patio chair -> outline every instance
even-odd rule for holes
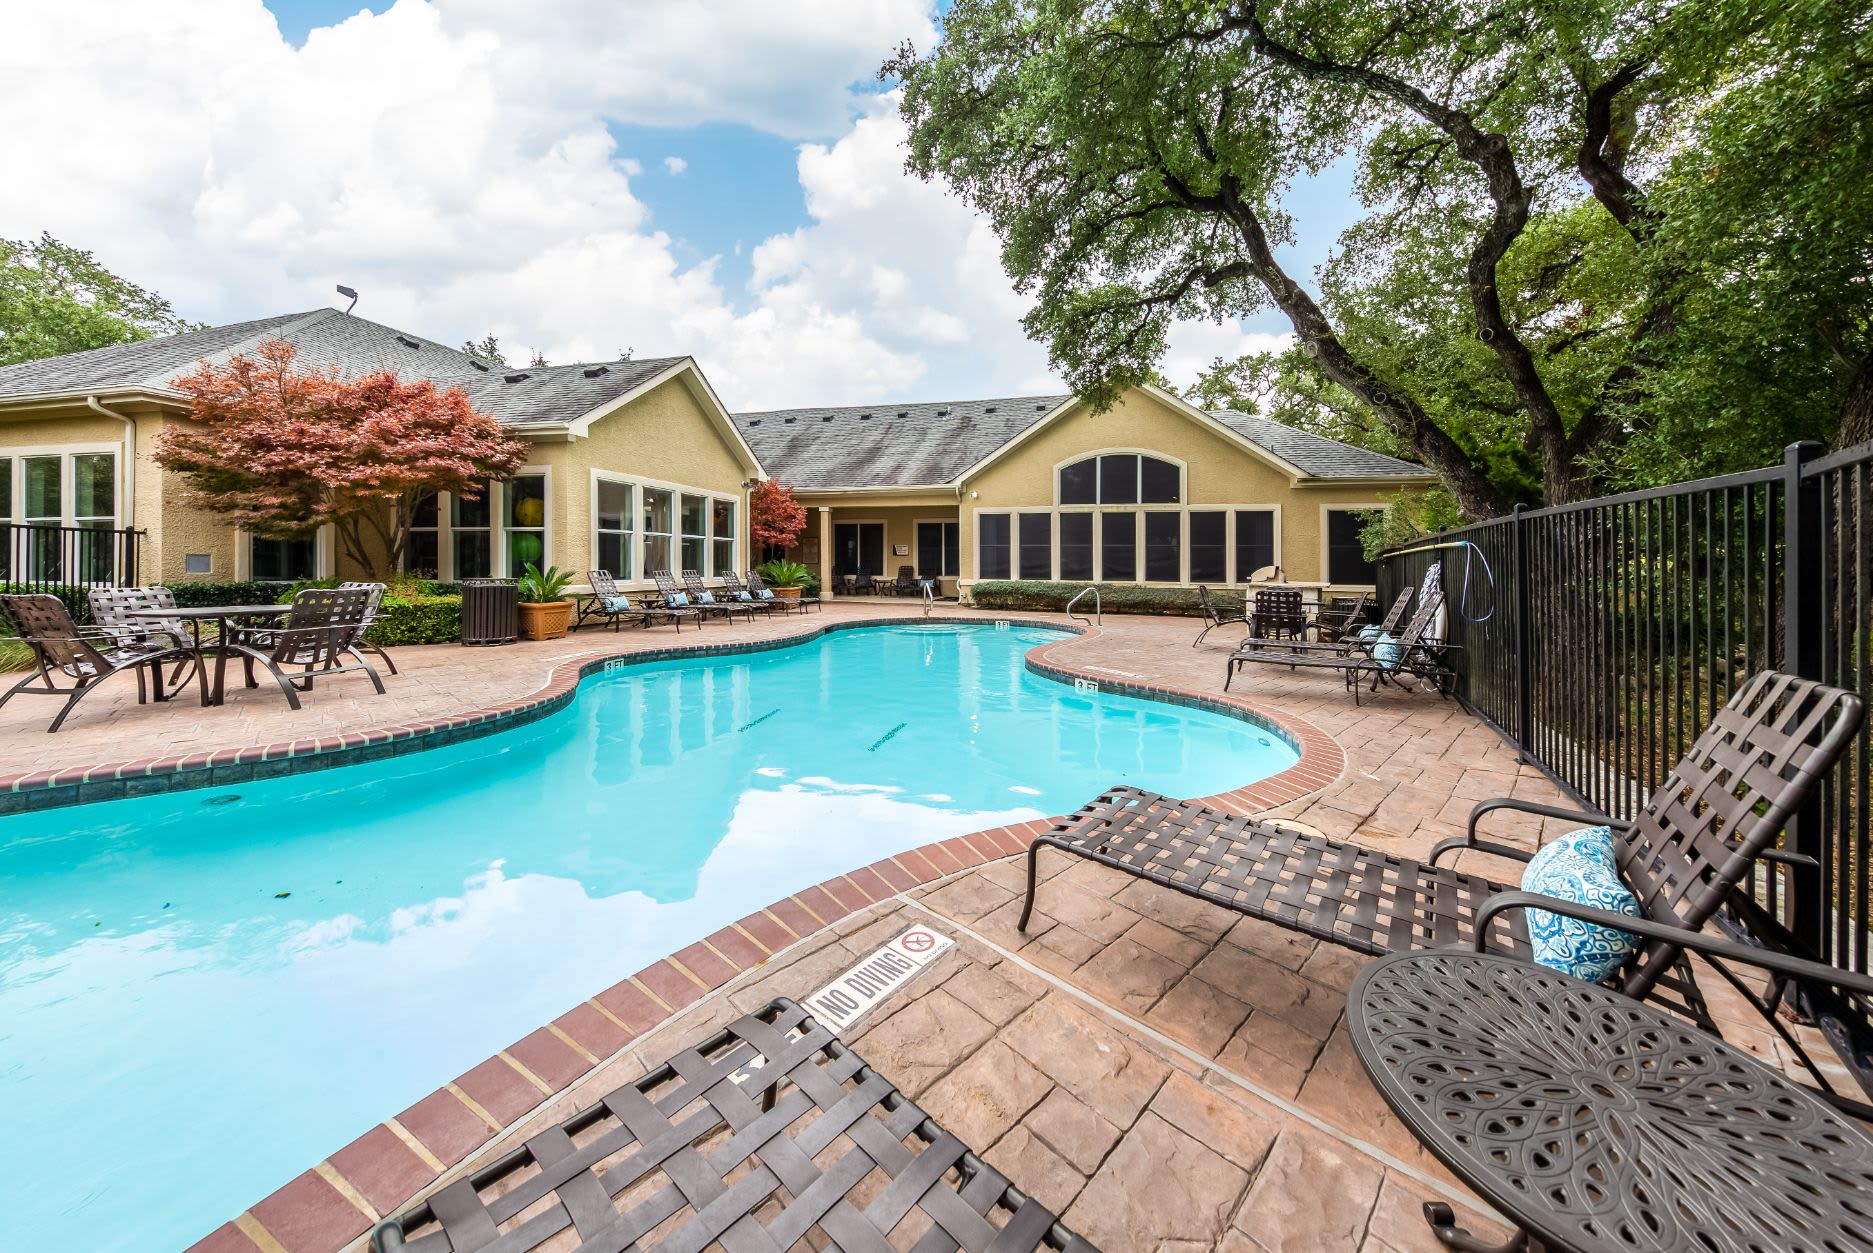
[[[159,702],[171,698],[164,685],[162,666],[171,661],[187,661],[195,655],[182,636],[158,628],[148,632],[145,639],[128,643],[102,629],[79,630],[62,600],[47,594],[0,595],[0,617],[33,653],[34,669],[0,695],[0,707],[17,694],[41,694],[65,697],[65,703],[48,727],[48,733],[56,733],[75,706],[114,674],[133,671],[138,681],[138,704],[146,703],[151,696]],[[71,687],[59,687],[54,675],[62,675],[74,681]]]
[[[1308,624],[1302,593],[1299,589],[1288,587],[1263,587],[1255,591],[1254,608],[1250,616],[1251,626],[1249,633],[1259,638],[1273,640],[1303,640]]]
[[[233,631],[217,665],[230,653],[265,667],[278,682],[291,710],[300,710],[299,691],[310,691],[317,678],[363,671],[379,695],[386,691],[374,667],[352,644],[366,618],[370,594],[365,586],[333,589],[303,588],[295,597],[290,611],[279,625]]]
[[[692,609],[656,604],[634,604],[607,570],[587,571],[587,580],[593,594],[579,606],[578,626],[592,619],[603,618],[616,632],[623,620],[632,619],[647,627],[655,620],[672,623],[680,633],[682,621],[700,619],[700,613]]]
[[[1211,630],[1226,626],[1240,624],[1246,625],[1248,621],[1246,613],[1247,602],[1245,597],[1243,606],[1232,613],[1221,610],[1217,607],[1210,591],[1206,585],[1198,585],[1197,589],[1200,609],[1205,625],[1192,644],[1193,648],[1200,644]]]
[[[758,598],[744,585],[738,575],[733,571],[725,571],[720,576],[725,596],[732,602],[745,605],[767,617],[772,617],[775,607],[775,600]]]
[[[446,1253],[450,1250],[639,1249],[652,1231],[658,1249],[893,1249],[1015,1253],[1042,1248],[1078,1253],[1098,1252],[945,1129],[791,999],[778,998],[553,1126],[542,1129],[497,1160],[451,1181],[406,1213],[378,1224],[371,1238],[376,1252]]]
[[[1356,651],[1369,656],[1380,633],[1396,638],[1408,608],[1416,593],[1416,587],[1407,587],[1401,591],[1384,618],[1375,628],[1354,627],[1350,624],[1331,641],[1268,640],[1250,636],[1244,639],[1226,663],[1225,691],[1241,663],[1251,659],[1248,655],[1277,647],[1287,654],[1319,654],[1344,658]]]
[[[1476,837],[1479,822],[1494,811],[1516,811],[1610,827],[1620,874],[1648,920],[1678,931],[1641,945],[1607,982],[1637,999],[1663,992],[1699,1025],[1712,1026],[1675,936],[1695,934],[1727,906],[1749,909],[1749,880],[1759,860],[1790,865],[1804,860],[1773,847],[1789,819],[1813,793],[1863,724],[1864,702],[1852,692],[1765,670],[1740,687],[1631,822],[1513,798],[1486,800],[1473,807],[1465,835],[1439,842],[1422,862],[1127,787],[1110,790],[1039,838],[1028,850],[1026,902],[1016,927],[1026,930],[1035,902],[1039,850],[1049,846],[1241,913],[1369,954],[1477,943],[1476,924],[1481,910],[1489,947],[1531,957],[1526,908],[1550,909],[1549,898],[1437,864],[1446,856],[1472,849],[1527,863],[1533,853]],[[1773,1013],[1782,988],[1758,995],[1720,965],[1717,970],[1759,1008],[1825,1090],[1826,1081]],[[1555,900],[1553,911],[1619,928],[1630,918]]]
[[[393,676],[399,673],[394,661],[382,647],[368,641],[367,634],[379,614],[387,588],[384,583],[347,581],[339,584],[340,589],[361,589],[367,591],[368,597],[365,616],[356,633],[350,650],[358,654],[369,653],[381,659]]]
[[[857,595],[874,593],[876,589],[876,578],[872,572],[862,569],[851,575],[851,581],[848,586],[851,593]]]
[[[1317,642],[1332,644],[1347,636],[1355,635],[1365,625],[1376,604],[1375,594],[1369,590],[1356,597],[1337,597],[1326,607],[1319,610],[1312,623]]]
[[[699,623],[715,618],[728,618],[733,612],[725,605],[712,603],[700,604],[693,595],[677,582],[676,578],[668,569],[651,571],[652,580],[657,590],[655,596],[644,602],[645,607],[662,609],[666,611],[685,610],[694,615]]]
[[[139,587],[89,589],[87,597],[95,627],[125,647],[138,647],[163,638],[187,642],[189,635],[180,618],[152,618],[131,616],[138,611],[170,609],[178,606],[173,592],[169,587],[154,585]],[[169,680],[171,695],[178,692],[200,660],[192,655],[178,660]]]
[[[891,594],[899,596],[917,596],[920,591],[920,585],[915,573],[913,566],[907,564],[899,567],[895,580],[889,587]]]
[[[1276,640],[1257,640],[1259,647],[1240,649],[1226,662],[1225,691],[1243,664],[1254,663],[1286,666],[1293,669],[1322,669],[1337,672],[1359,705],[1361,690],[1376,691],[1381,684],[1390,684],[1409,691],[1428,685],[1446,698],[1454,689],[1455,674],[1446,660],[1451,647],[1428,637],[1443,605],[1442,593],[1434,591],[1420,600],[1419,607],[1393,644],[1395,655],[1381,650],[1383,639],[1366,646],[1313,646]]]
[[[772,590],[766,586],[758,571],[752,569],[747,572],[746,579],[748,588],[757,599],[772,600],[782,604],[784,608],[796,607],[803,613],[809,608],[817,609],[821,608],[822,602],[820,596],[810,596],[803,594],[797,598],[782,598],[775,595]]]
[[[753,605],[722,599],[705,586],[699,572],[685,568],[681,573],[682,582],[691,599],[704,613],[719,612],[732,619],[737,616],[746,616],[751,622],[755,611]]]

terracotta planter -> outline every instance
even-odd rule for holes
[[[797,586],[788,586],[786,587],[774,587],[770,589],[778,600],[798,601],[801,597],[801,588]]]
[[[564,638],[567,634],[574,607],[572,599],[542,603],[522,602],[518,603],[519,617],[518,624],[520,638],[528,640],[550,640]]]

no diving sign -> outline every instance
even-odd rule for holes
[[[955,945],[953,939],[926,928],[916,927],[901,934],[805,1000],[804,1004],[815,1019],[835,1033],[842,1032],[873,1006],[905,984],[917,972]]]

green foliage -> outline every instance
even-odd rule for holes
[[[1382,508],[1366,512],[1361,538],[1366,558],[1373,561],[1384,550],[1402,545],[1412,540],[1460,525],[1463,518],[1454,498],[1440,487],[1399,492]]]
[[[410,594],[386,595],[381,603],[378,616],[367,633],[367,640],[381,647],[447,643],[459,640],[461,635],[461,595]]]
[[[88,253],[43,234],[31,242],[0,238],[0,366],[195,329],[194,325],[177,316],[168,301],[108,271]]]
[[[810,582],[816,582],[812,571],[803,564],[783,559],[768,562],[758,567],[757,572],[768,587],[804,587]]]
[[[565,599],[565,590],[575,579],[570,572],[561,571],[557,566],[549,566],[543,571],[532,562],[525,562],[523,572],[518,582],[519,597],[522,602],[535,604],[556,602]]]
[[[969,588],[969,598],[977,607],[996,610],[1063,611],[1071,598],[1086,589],[1086,583],[1021,580],[978,581]],[[1165,588],[1103,583],[1098,584],[1102,612],[1178,616],[1197,616],[1202,612],[1195,588]],[[1240,612],[1244,600],[1240,589],[1211,589],[1211,600],[1219,611]],[[1081,602],[1076,612],[1091,612],[1091,598]]]
[[[289,603],[301,584],[275,582],[245,581],[216,583],[182,583],[168,584],[179,606],[191,608],[236,605],[269,605]]]
[[[0,583],[0,594],[45,594],[54,595],[63,603],[77,625],[83,627],[92,624],[86,587],[56,585],[48,586],[8,583]]]
[[[0,673],[26,670],[34,664],[32,650],[16,638],[0,638]]]

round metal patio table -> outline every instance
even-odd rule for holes
[[[1722,1041],[1632,999],[1528,962],[1453,949],[1398,953],[1367,966],[1351,988],[1347,1017],[1356,1053],[1385,1100],[1433,1155],[1526,1233],[1503,1248],[1628,1252],[1638,1250],[1821,1250],[1873,1248],[1873,1140],[1800,1086]],[[1489,1248],[1455,1227],[1450,1207],[1432,1204],[1425,1211],[1443,1242],[1459,1249]]]
[[[166,607],[133,611],[127,616],[157,620],[180,620],[188,627],[192,638],[191,646],[199,664],[205,667],[207,655],[213,654],[215,658],[211,681],[207,683],[203,701],[204,706],[218,706],[224,704],[226,663],[231,651],[224,642],[228,636],[230,621],[254,622],[287,614],[293,609],[289,604],[203,607]],[[206,621],[217,624],[212,639],[204,639],[203,625]]]

